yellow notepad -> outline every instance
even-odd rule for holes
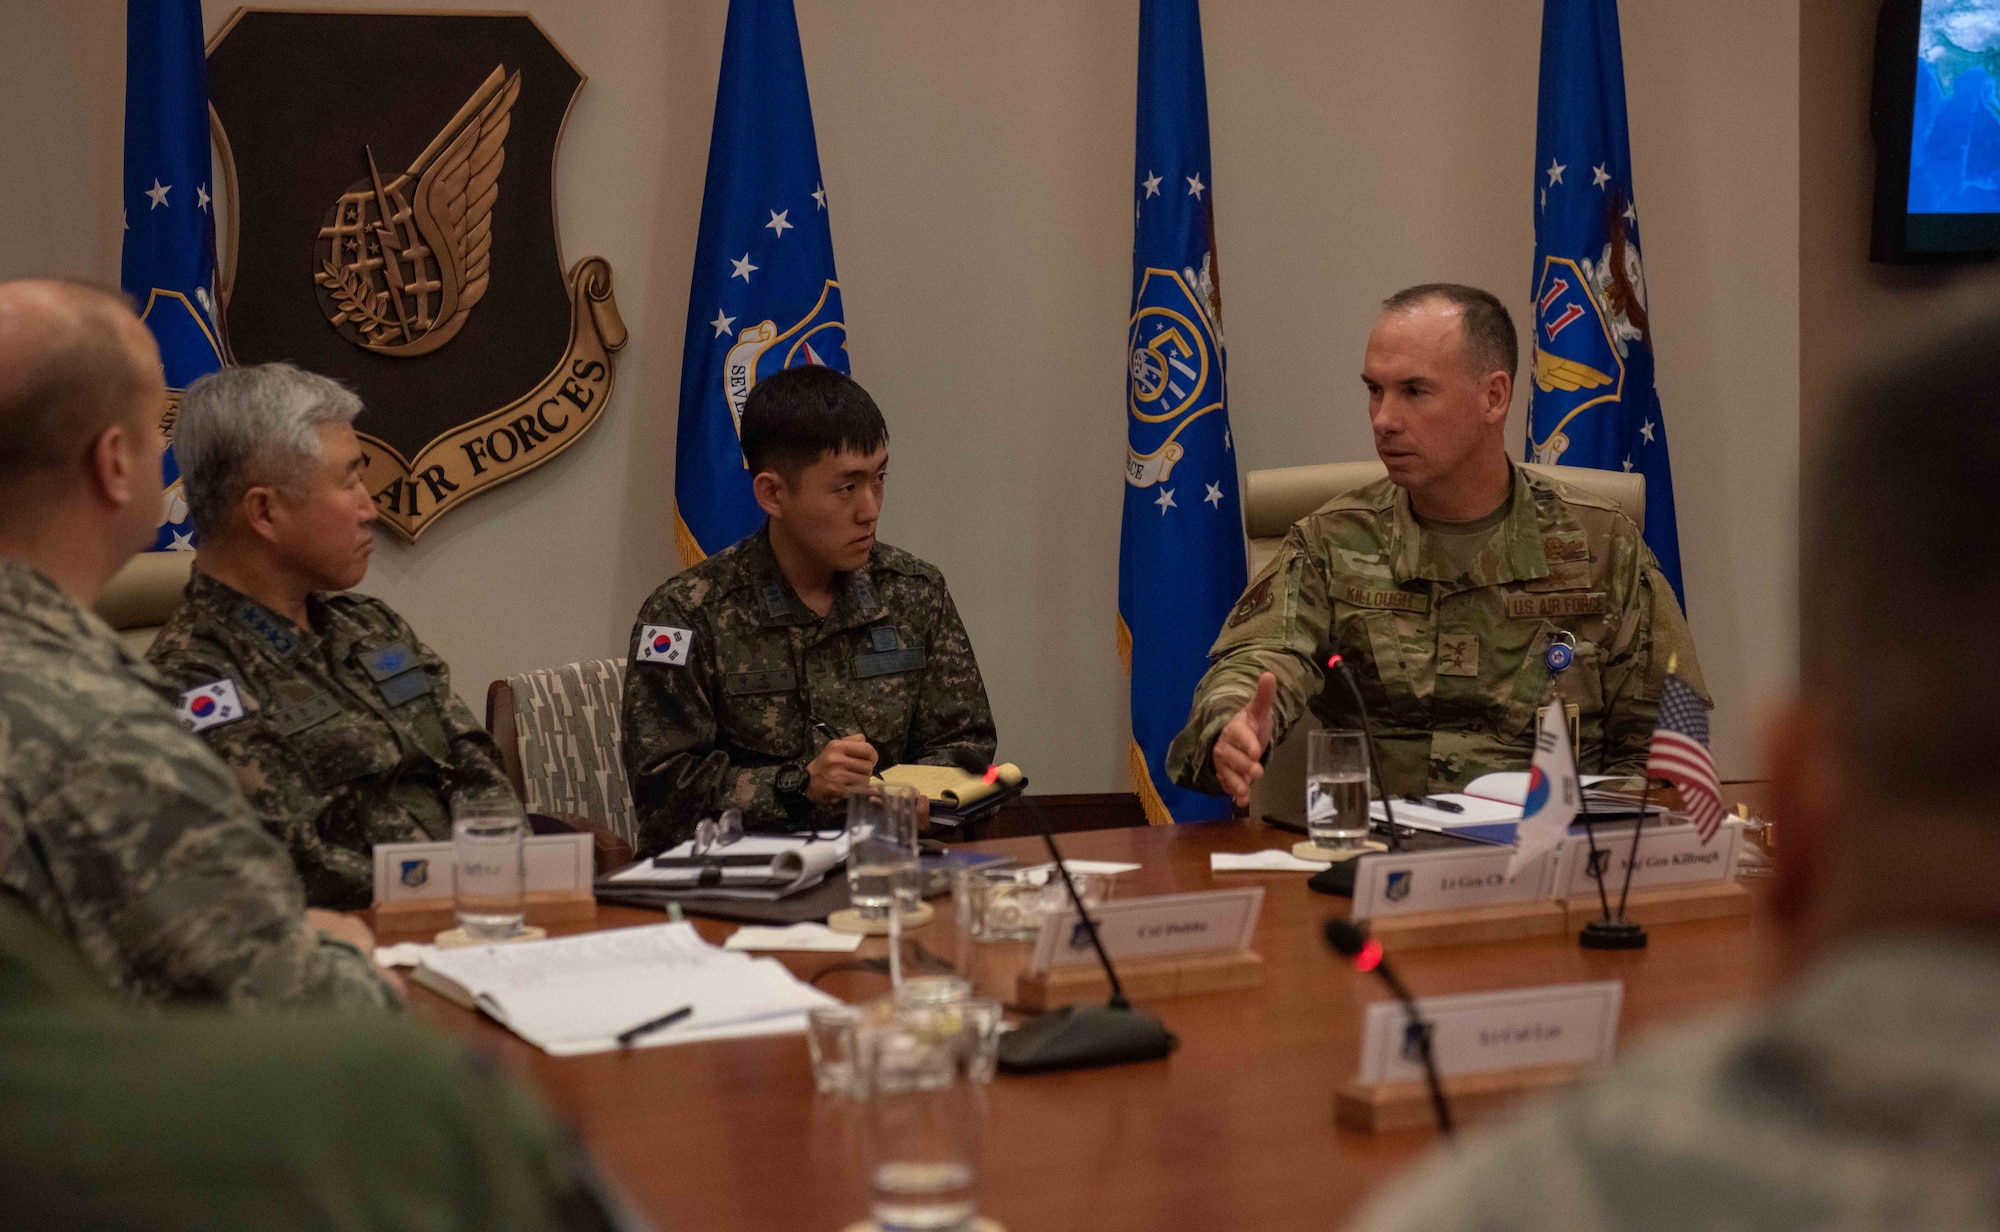
[[[935,803],[963,812],[1020,778],[1019,768],[1009,763],[1001,766],[997,780],[989,783],[983,774],[971,774],[955,767],[920,764],[899,764],[886,768],[879,777],[882,782],[913,787]]]

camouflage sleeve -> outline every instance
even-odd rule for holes
[[[918,751],[917,762],[953,766],[970,771],[984,770],[991,763],[997,749],[997,735],[988,699],[972,647],[949,591],[939,582],[938,602],[912,729],[911,742]]]
[[[373,882],[372,862],[367,855],[322,841],[322,816],[332,803],[309,764],[269,725],[264,699],[248,699],[261,707],[239,719],[208,728],[197,736],[228,766],[250,807],[265,829],[283,844],[305,885],[308,902],[333,903],[352,893],[352,887]],[[231,664],[194,653],[175,653],[156,657],[154,666],[178,687],[189,688],[236,674]]]
[[[1602,774],[1629,775],[1642,773],[1657,716],[1662,686],[1670,667],[1709,702],[1690,632],[1670,585],[1644,542],[1635,540],[1627,607],[1608,647],[1602,677],[1604,704],[1600,730]],[[1585,733],[1587,745],[1592,734],[1587,723]]]
[[[406,621],[396,614],[401,636],[413,649],[416,655],[427,662],[436,677],[435,685],[441,699],[440,710],[449,744],[451,762],[446,794],[462,791],[514,793],[502,766],[499,750],[488,731],[452,688],[448,663],[420,640]]]
[[[1575,1157],[1545,1111],[1530,1116],[1516,1130],[1479,1132],[1414,1166],[1374,1197],[1349,1227],[1349,1232],[1413,1232],[1437,1228],[1479,1229],[1483,1232],[1543,1232],[1547,1229],[1618,1226],[1600,1210],[1586,1214],[1595,1204],[1589,1179],[1580,1173]]]
[[[1298,719],[1321,678],[1311,652],[1329,635],[1331,612],[1327,577],[1313,558],[1300,527],[1294,525],[1277,554],[1252,581],[1232,611],[1210,652],[1210,667],[1196,688],[1187,723],[1170,747],[1166,765],[1173,781],[1194,791],[1221,794],[1210,755],[1222,728],[1252,699],[1260,676],[1267,671],[1277,676],[1272,748]]]
[[[774,797],[775,768],[736,770],[718,744],[714,704],[720,685],[709,634],[674,601],[656,596],[643,607],[632,632],[621,708],[622,754],[638,821],[637,853],[655,853],[690,839],[697,822],[732,806],[743,807],[746,824],[769,826],[788,818]],[[692,629],[687,663],[679,665],[637,659],[640,635],[648,624]]]
[[[320,935],[306,923],[303,888],[284,850],[255,822],[222,765],[197,746],[169,715],[124,715],[81,741],[62,787],[37,802],[26,819],[34,850],[82,951],[118,988],[138,997],[213,1000],[240,1007],[388,1008],[398,1002],[365,955]]]

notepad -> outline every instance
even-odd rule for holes
[[[677,1024],[642,1037],[635,1046],[645,1047],[804,1030],[806,1012],[838,1001],[801,981],[776,960],[725,951],[702,940],[689,923],[671,923],[597,932],[543,941],[439,951],[425,954],[411,978],[460,1004],[480,1010],[551,1056],[573,1056],[615,1050],[621,1033],[688,1005],[694,1012]]]
[[[658,866],[653,859],[644,859],[604,879],[607,885],[741,900],[774,901],[813,888],[844,861],[850,845],[845,834],[833,838],[809,840],[786,835],[747,835],[736,842],[708,853],[718,858],[717,867],[708,870],[698,865]],[[695,854],[691,841],[662,853],[669,860],[692,860]],[[746,863],[749,857],[769,858]]]
[[[1020,770],[1010,763],[999,767],[1000,774],[991,782],[982,774],[969,773],[956,767],[921,764],[895,764],[884,769],[878,778],[885,783],[912,787],[936,803],[958,813],[974,811],[980,803],[1000,793],[1011,782],[1020,779]]]

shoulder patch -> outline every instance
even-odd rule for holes
[[[653,662],[679,666],[686,664],[692,641],[692,631],[672,626],[647,625],[642,627],[639,644],[634,656],[634,662]]]
[[[225,678],[194,687],[182,693],[176,714],[188,731],[196,733],[243,718],[245,710],[234,679]]]
[[[1276,576],[1275,572],[1269,572],[1247,589],[1232,610],[1226,622],[1228,628],[1239,626],[1270,608],[1273,602],[1273,584]]]
[[[1552,565],[1590,560],[1587,534],[1580,530],[1555,530],[1544,532],[1542,542],[1545,558]]]
[[[378,683],[400,674],[408,669],[414,657],[409,646],[400,640],[377,649],[359,654],[357,658],[371,679]]]

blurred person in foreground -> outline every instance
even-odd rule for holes
[[[2000,494],[2000,307],[1942,329],[1860,381],[1839,413],[1805,492],[1801,610],[1807,620],[1799,694],[1774,714],[1765,737],[1776,824],[1783,835],[1771,905],[1798,977],[1771,1006],[1663,1039],[1618,1064],[1606,1079],[1503,1130],[1475,1137],[1399,1180],[1359,1222],[1364,1229],[1757,1229],[1989,1229],[2000,1226],[2000,877],[2000,815],[1986,771],[2000,733]]]

